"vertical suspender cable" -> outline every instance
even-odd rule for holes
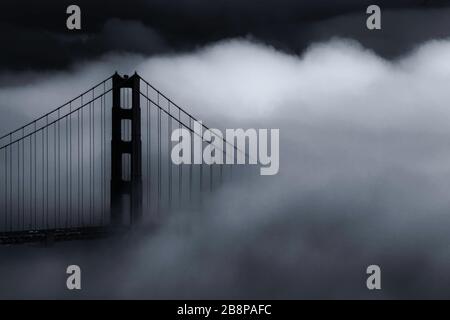
[[[34,228],[36,229],[38,228],[37,223],[37,177],[38,173],[37,172],[37,137],[36,124],[36,120],[34,123],[34,172],[35,176],[34,183],[34,211]]]
[[[46,225],[48,229],[49,227],[49,145],[48,126],[48,116],[46,116],[46,128],[45,126],[46,134]]]
[[[42,159],[42,172],[41,177],[42,175],[42,182],[41,180],[42,186],[41,192],[42,208],[41,227],[42,229],[45,225],[45,191],[44,193],[45,187],[45,176],[44,178],[45,172],[45,161],[44,157],[45,155],[44,149],[45,151],[45,135],[44,128],[41,129],[42,135],[42,147],[41,151]]]
[[[167,147],[168,175],[168,206],[170,210],[171,208],[172,196],[172,166],[170,152],[171,139],[170,139],[172,128],[171,107],[170,101],[168,99],[168,126]]]
[[[60,125],[61,120],[60,115],[60,110],[58,109],[58,159],[58,186],[57,190],[58,194],[58,220],[58,228],[61,227],[61,158],[60,133],[61,126]]]
[[[77,160],[78,158],[77,165],[77,214],[78,226],[80,226],[80,199],[81,195],[80,188],[80,171],[81,173],[80,166],[80,140],[81,142],[80,135],[80,110],[78,110],[77,113],[77,148]],[[82,102],[82,97],[81,100]]]
[[[65,227],[68,228],[70,224],[71,206],[71,191],[70,193],[71,185],[71,177],[72,173],[71,164],[72,141],[71,136],[71,128],[72,116],[71,111],[72,113],[71,102],[69,105],[69,113],[66,117],[66,135],[65,133],[66,147],[65,149],[66,153],[65,159],[66,171],[66,177],[65,186],[66,184],[65,205]]]
[[[33,190],[32,185],[33,187],[33,173],[34,175],[32,168],[33,163],[32,160],[33,151],[32,144],[32,140],[35,133],[29,137],[30,146],[29,153],[30,166],[29,168],[30,172],[29,179],[30,177],[29,186],[29,229],[32,229],[32,224],[33,220],[32,213],[32,203],[33,199],[32,194]]]
[[[159,91],[157,94],[158,114],[158,164],[158,215],[160,212],[161,192],[161,111],[159,101]]]
[[[89,191],[90,189],[89,204],[90,208],[89,210],[90,214],[90,218],[89,222],[91,226],[94,221],[94,201],[93,192],[95,192],[94,185],[94,165],[95,167],[94,158],[94,115],[93,113],[95,105],[94,100],[94,91],[92,91],[92,100],[89,105],[89,163]]]
[[[148,97],[148,86],[146,83],[146,93],[147,97],[146,101],[147,107],[147,160],[147,193],[146,191],[147,197],[147,207],[149,212],[151,208],[151,202],[150,204],[151,198],[151,193],[150,195],[151,189],[151,137],[150,116],[150,103]]]
[[[22,229],[25,230],[25,206],[26,202],[25,197],[25,188],[26,190],[25,181],[25,145],[26,139],[23,133],[22,134],[22,180],[21,184],[22,190]]]
[[[104,192],[103,187],[103,178],[104,180],[103,173],[103,105],[104,91],[100,98],[100,200],[100,210],[101,218],[100,216],[101,225],[103,225],[104,214],[103,201],[104,197],[103,192]]]
[[[84,226],[84,114],[83,110],[84,110],[83,104],[82,102],[80,111],[81,113],[81,164],[80,162],[81,170],[81,191],[80,189],[81,197],[80,203],[81,207],[81,225]]]
[[[10,227],[10,231],[12,231],[12,223],[13,211],[12,194],[12,190],[13,186],[12,181],[12,173],[13,169],[12,164],[12,155],[13,151],[12,144],[10,146],[10,187],[9,193],[10,199],[10,206],[9,204],[10,209],[9,210],[11,215],[9,221]],[[12,141],[12,134],[10,134],[10,144]]]
[[[5,230],[6,231],[8,220],[7,221],[8,205],[7,198],[8,194],[7,181],[7,169],[8,161],[7,153],[8,147],[6,147],[4,148],[5,152],[5,157],[4,176],[4,181],[5,185],[4,186],[5,190],[4,201],[4,218],[5,222],[4,226]]]
[[[72,170],[72,116],[72,109],[71,102],[69,107],[68,130],[68,134],[67,139],[69,143],[68,154],[67,159],[68,157],[68,201],[67,210],[66,217],[67,215],[66,223],[67,227],[72,226]]]
[[[192,198],[192,181],[193,167],[192,160],[191,163],[189,165],[189,199],[191,202]],[[194,135],[192,127],[192,118],[189,114],[189,125],[191,137],[191,142],[190,146],[191,150],[191,160],[193,157],[193,144],[192,142],[194,138]]]
[[[54,135],[53,140],[54,138],[53,145],[54,146],[53,153],[54,177],[53,198],[54,202],[53,200],[54,210],[53,208],[54,227],[57,228],[58,226],[58,221],[57,217],[59,216],[59,211],[57,207],[57,195],[59,188],[57,188],[58,186],[57,181],[58,183],[57,176],[57,146],[57,123],[53,123]]]
[[[179,195],[179,207],[181,207],[182,203],[182,164],[179,164],[179,177],[178,181],[179,185],[178,191]],[[182,128],[181,121],[181,110],[182,109],[178,108],[178,113],[179,127],[180,133]]]
[[[92,92],[92,99],[93,103],[92,114],[93,119],[92,120],[92,137],[93,135],[92,142],[92,159],[93,163],[92,166],[92,186],[93,194],[95,191],[95,106],[94,93],[94,89]],[[95,205],[95,198],[92,194],[92,212],[93,210],[92,217],[92,223],[94,223]]]

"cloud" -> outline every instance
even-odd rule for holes
[[[366,9],[371,1],[349,0],[336,2],[324,1],[267,0],[259,1],[257,6],[251,3],[239,1],[219,1],[211,2],[192,0],[185,0],[175,3],[157,0],[138,1],[124,10],[122,1],[109,1],[107,7],[89,0],[76,3],[82,8],[82,29],[76,32],[67,30],[65,23],[66,4],[47,0],[28,4],[25,11],[16,2],[4,1],[0,4],[0,35],[5,45],[0,53],[0,70],[63,70],[81,61],[95,59],[107,53],[127,52],[148,54],[190,51],[210,43],[230,38],[250,36],[289,53],[303,53],[313,42],[326,41],[334,37],[353,38],[383,57],[393,59],[403,55],[421,43],[432,39],[448,37],[449,23],[447,18],[449,14],[448,1],[444,0],[423,1],[419,0],[376,1],[382,9],[382,31],[370,32],[366,27]]]
[[[98,42],[104,42],[104,48],[110,51],[115,52],[139,53],[149,55],[149,54],[163,51],[167,51],[167,45],[162,37],[154,30],[146,26],[140,21],[113,19],[111,19],[106,22],[100,35],[94,37],[93,41],[98,45]]]
[[[449,297],[448,284],[444,277],[449,267],[448,232],[450,203],[448,199],[450,166],[448,90],[450,63],[441,57],[450,55],[450,41],[444,40],[427,42],[400,60],[387,61],[352,40],[337,39],[310,46],[302,56],[289,55],[264,44],[240,40],[224,41],[187,54],[146,58],[138,56],[109,56],[100,61],[82,65],[71,72],[50,74],[26,86],[3,88],[0,92],[1,107],[18,110],[25,101],[38,101],[40,97],[60,99],[103,76],[119,64],[126,70],[138,69],[140,74],[205,122],[224,127],[257,127],[280,128],[280,172],[278,176],[235,181],[208,199],[200,212],[179,211],[158,231],[150,235],[121,240],[84,244],[63,244],[44,249],[12,247],[2,251],[1,278],[15,279],[22,285],[0,293],[3,297],[75,297],[64,289],[64,265],[78,262],[85,273],[83,297],[196,298],[385,298]],[[371,264],[379,264],[382,270],[382,291],[377,293],[367,291],[365,268]],[[46,266],[46,274],[37,281],[34,273]],[[51,88],[59,86],[58,94]]]

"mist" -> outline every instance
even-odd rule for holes
[[[1,297],[80,298],[399,298],[448,298],[450,294],[447,273],[449,267],[450,183],[450,139],[449,121],[450,45],[449,39],[427,42],[397,60],[385,60],[353,40],[337,39],[311,45],[302,56],[289,55],[264,44],[241,39],[232,39],[207,46],[190,53],[148,57],[133,55],[108,55],[97,61],[76,65],[69,71],[33,75],[32,81],[16,76],[15,84],[0,88],[0,109],[17,116],[16,123],[6,118],[0,119],[2,128],[7,131],[56,106],[119,69],[120,73],[138,73],[206,124],[220,128],[280,128],[280,170],[278,175],[231,182],[205,200],[202,209],[194,212],[180,209],[158,230],[151,234],[133,235],[119,239],[61,244],[48,248],[18,246],[0,248],[2,262],[0,267]],[[65,290],[65,266],[77,263],[82,269],[82,291],[75,293]],[[382,271],[382,291],[369,292],[366,287],[366,266],[378,264]]]

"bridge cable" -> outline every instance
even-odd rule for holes
[[[179,206],[181,209],[182,205],[182,164],[180,164],[179,167],[179,189],[178,187],[179,195]],[[182,110],[178,109],[179,127],[180,133],[182,128],[181,123],[181,111]]]
[[[81,200],[82,186],[81,181],[82,173],[82,148],[81,141],[82,131],[81,127],[82,119],[82,109],[81,109],[77,112],[78,114],[78,166],[78,170],[77,175],[78,173],[77,182],[77,206],[78,220],[77,225],[81,227],[81,214],[82,216],[81,209],[82,211]]]
[[[22,140],[22,183],[22,219],[23,229],[25,226],[25,140]],[[23,136],[23,132],[22,130],[22,134]]]
[[[103,93],[102,96],[100,100],[100,199],[101,199],[100,203],[101,215],[101,219],[100,219],[102,226],[104,223],[104,206],[103,198],[104,200],[103,187],[104,186],[103,181],[104,177],[103,176],[103,129]]]
[[[38,228],[37,221],[37,179],[38,175],[37,170],[37,132],[34,136],[34,172],[35,176],[34,183],[34,209],[33,207],[34,215],[34,228],[36,229]],[[36,121],[34,124],[34,131],[36,131]]]
[[[94,161],[95,149],[94,141],[95,137],[95,128],[94,124],[95,118],[93,111],[93,107],[95,107],[95,102],[91,102],[90,109],[90,122],[92,130],[93,131],[89,133],[93,136],[92,137],[90,142],[92,146],[90,149],[91,155],[90,153],[91,178],[92,184],[90,188],[91,192],[90,198],[91,206],[91,224],[95,223],[94,222],[94,203],[93,192],[95,192],[95,165]],[[92,91],[92,101],[94,101],[94,91]]]
[[[58,165],[57,160],[57,129],[56,122],[53,126],[53,131],[54,135],[53,140],[53,150],[54,172],[54,187],[53,198],[54,202],[53,215],[55,228],[58,228],[59,218],[60,211],[56,212],[57,208],[57,193],[59,193],[58,183],[57,176],[57,169]]]
[[[192,198],[192,192],[193,180],[192,182],[193,167],[192,162],[189,166],[189,199],[191,202]],[[194,136],[192,128],[192,118],[193,117],[189,116],[189,129],[192,130],[190,133],[191,137],[191,142],[193,141],[194,137]],[[192,160],[193,150],[193,143],[190,144],[191,152],[191,158]]]
[[[146,191],[147,199],[147,209],[150,213],[151,211],[151,132],[150,113],[150,109],[149,100],[146,101],[147,113],[146,117],[147,129],[147,193]],[[146,86],[146,92],[148,96],[148,86]]]
[[[158,109],[158,158],[158,203],[157,210],[158,214],[160,213],[161,193],[161,109]],[[158,104],[159,106],[159,93],[157,96]]]
[[[8,204],[7,199],[8,194],[7,179],[7,167],[8,163],[7,158],[8,160],[7,148],[5,148],[5,162],[4,169],[5,167],[4,174],[5,179],[4,180],[5,184],[4,188],[5,192],[4,199],[4,209],[5,229],[7,226],[7,215],[8,211],[7,204]]]
[[[67,170],[67,174],[68,178],[67,185],[67,189],[68,193],[67,196],[66,215],[66,227],[71,226],[72,208],[72,105],[70,102],[69,111],[69,116],[65,118],[68,119],[67,133],[66,138],[68,141],[68,149],[66,153],[67,165],[68,163]]]
[[[48,126],[46,126],[46,210],[47,228],[49,228],[49,139],[48,130],[49,130]],[[46,125],[49,125],[48,124],[48,115],[46,118]]]
[[[61,123],[62,122],[58,121],[58,129],[57,127],[58,133],[58,168],[57,172],[58,178],[57,176],[58,182],[58,204],[57,202],[58,208],[58,228],[62,227],[61,226],[61,131]],[[60,110],[58,110],[58,119],[60,119]]]
[[[10,171],[10,188],[9,192],[10,198],[10,208],[11,216],[9,220],[10,227],[10,231],[12,231],[12,227],[13,211],[12,192],[13,185],[12,182],[12,170],[13,172],[12,163],[12,154],[13,150],[12,149],[12,144],[10,147]],[[12,134],[10,134],[10,143],[12,140]]]
[[[80,108],[81,116],[81,165],[81,198],[80,202],[81,208],[81,224],[84,228],[84,111],[83,113],[84,108]]]
[[[168,173],[168,189],[168,207],[169,211],[171,209],[172,195],[172,166],[170,153],[171,139],[170,139],[172,128],[172,117],[168,116],[168,128],[167,145],[167,149]],[[168,100],[168,115],[172,114],[171,113],[170,103]]]

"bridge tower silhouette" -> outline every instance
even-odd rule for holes
[[[125,219],[124,214],[128,211],[131,224],[135,224],[140,222],[142,217],[142,153],[141,130],[140,87],[140,78],[136,73],[130,77],[125,75],[122,77],[116,72],[112,78],[113,91],[112,92],[112,128],[111,151],[111,221],[114,226],[120,226]],[[125,175],[124,160],[128,155],[129,161],[126,162],[129,166],[128,170],[129,174]],[[127,129],[132,131],[127,136]],[[128,121],[130,125],[123,125]],[[128,140],[123,139],[128,136]]]

